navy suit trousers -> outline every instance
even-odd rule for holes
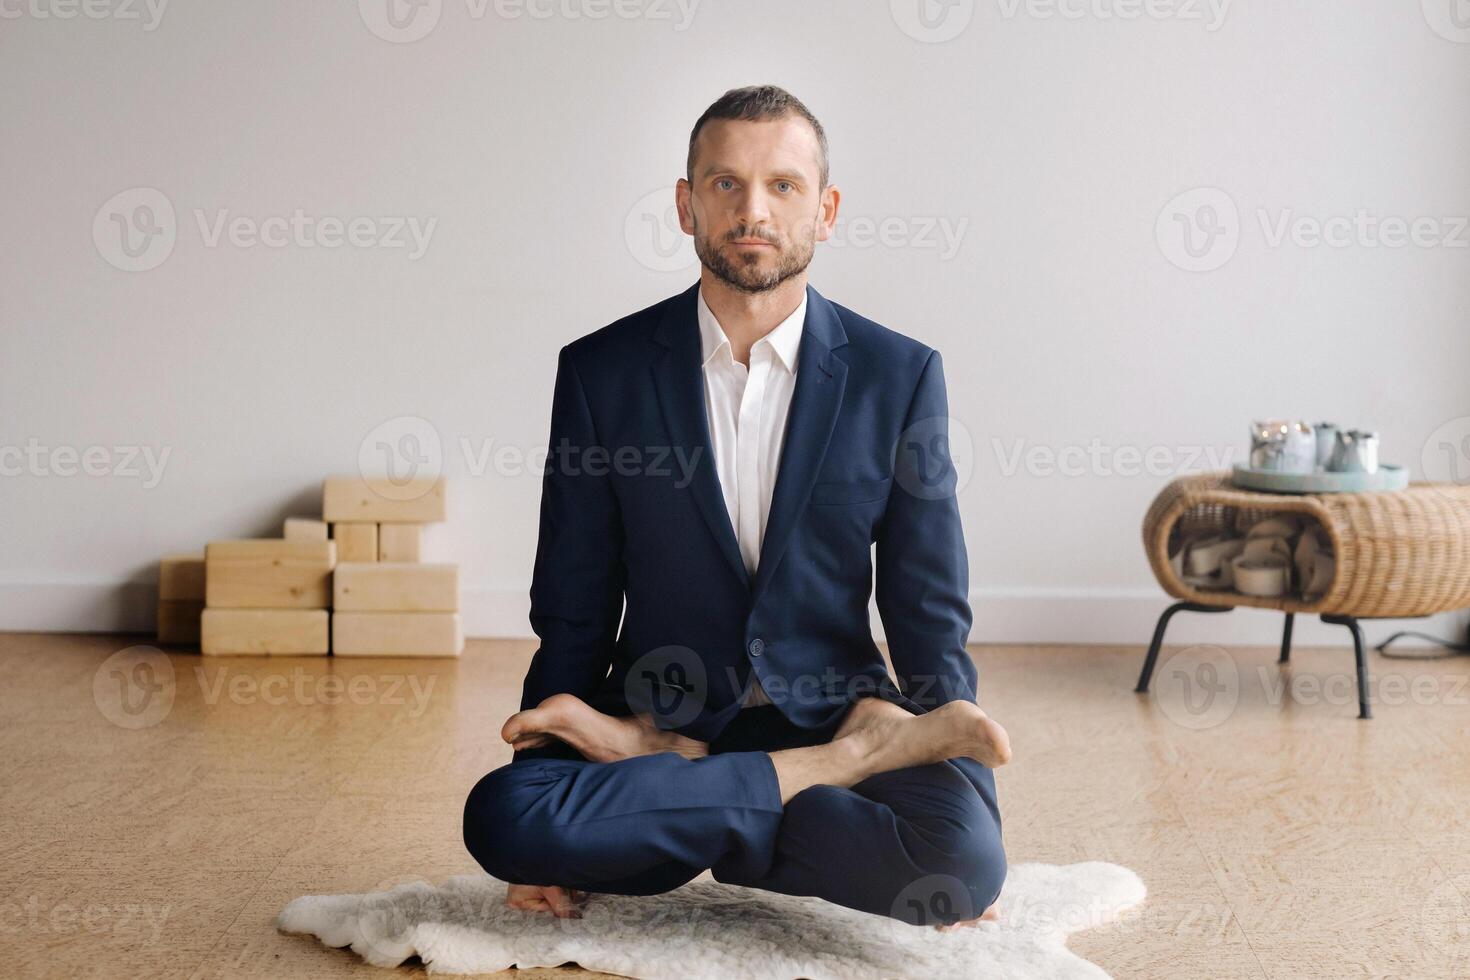
[[[828,742],[842,719],[820,730],[796,727],[773,704],[743,709],[711,744],[709,756],[694,760],[669,752],[606,763],[590,762],[561,741],[517,752],[512,762],[483,776],[468,798],[463,819],[467,849],[490,875],[508,882],[560,886],[598,893],[649,895],[675,889],[708,869],[718,881],[791,895],[816,896],[837,904],[919,925],[975,918],[997,899],[1007,871],[993,773],[968,758],[877,774],[849,788],[814,785],[782,804],[770,751]]]

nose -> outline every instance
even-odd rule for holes
[[[771,215],[765,189],[759,186],[748,187],[737,199],[734,217],[738,225],[750,230],[753,226],[767,222]]]

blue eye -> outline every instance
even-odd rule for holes
[[[717,186],[728,185],[726,184],[733,186],[733,182],[727,178],[723,178],[717,182]]]
[[[793,187],[790,183],[785,181],[781,181],[778,185],[784,190]]]

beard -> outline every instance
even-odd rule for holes
[[[794,239],[784,241],[771,232],[736,228],[719,243],[713,243],[696,227],[694,238],[695,251],[703,266],[724,283],[739,291],[753,294],[769,291],[805,270],[813,259],[815,243],[815,226],[806,227],[804,236],[800,227]],[[730,253],[721,246],[740,238],[758,238],[772,243],[775,252],[769,254],[758,249],[739,253],[732,258]],[[768,262],[768,257],[773,257],[775,262]]]

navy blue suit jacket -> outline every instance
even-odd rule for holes
[[[964,645],[971,623],[967,562],[947,441],[947,398],[939,352],[832,303],[810,287],[787,433],[754,580],[745,569],[719,483],[705,411],[695,286],[568,344],[559,353],[531,597],[531,623],[541,642],[524,683],[522,709],[569,691],[607,713],[652,712],[659,726],[708,742],[736,715],[754,670],[772,702],[797,725],[811,729],[832,723],[854,698],[875,693],[922,712],[957,698],[976,701],[976,671]],[[873,582],[899,690],[895,689],[871,634],[867,607]],[[876,541],[876,581],[869,555]]]

